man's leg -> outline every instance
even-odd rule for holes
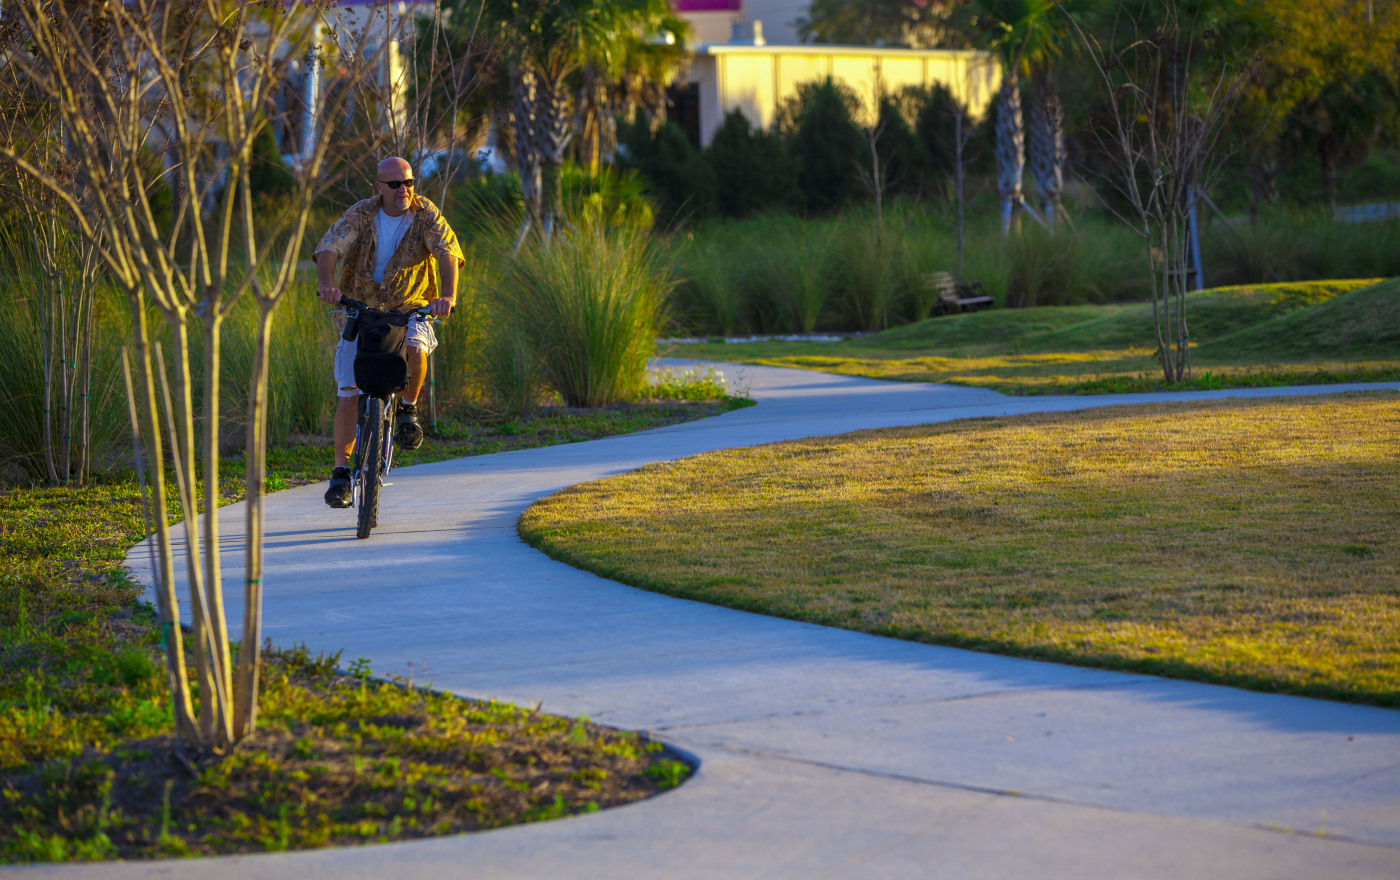
[[[355,350],[355,343],[339,340],[335,357],[334,373],[337,386],[337,402],[333,423],[333,438],[335,465],[325,499],[326,503],[333,508],[346,508],[352,504],[352,492],[348,467],[350,453],[354,443],[360,396],[354,382],[353,365]]]
[[[334,420],[334,435],[335,467],[345,467],[349,465],[349,458],[354,442],[358,417],[359,395],[352,396],[338,396]]]
[[[396,438],[400,446],[407,450],[413,450],[422,446],[423,432],[417,418],[416,404],[425,382],[429,352],[422,347],[423,338],[415,333],[408,341],[406,352],[409,374],[397,414],[397,433]],[[423,325],[416,325],[410,328],[411,334],[415,331],[422,332]]]
[[[428,355],[419,347],[409,343],[406,349],[406,357],[409,369],[409,375],[406,387],[402,394],[402,402],[415,405],[425,383],[426,376]]]

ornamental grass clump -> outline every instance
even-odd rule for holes
[[[671,268],[645,233],[625,228],[605,229],[596,224],[583,224],[543,244],[531,244],[506,263],[502,271],[497,300],[511,304],[510,313],[526,343],[538,356],[541,377],[571,406],[598,407],[634,398],[643,386],[647,360],[652,356],[657,335],[664,321],[665,301],[676,283]]]
[[[755,309],[770,311],[770,320],[761,322],[776,330],[804,333],[812,333],[822,315],[831,291],[827,268],[831,258],[833,235],[829,225],[819,222],[806,223],[785,218],[771,218],[758,230],[768,247],[754,254],[766,294],[766,302],[755,303]]]
[[[685,329],[730,336],[742,325],[745,307],[743,288],[740,283],[743,267],[735,258],[734,243],[726,238],[711,237],[707,238],[689,238],[679,252],[684,279],[678,288],[675,301],[678,323]]]

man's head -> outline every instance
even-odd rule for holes
[[[382,205],[385,212],[391,216],[399,216],[409,208],[413,194],[413,177],[410,164],[404,159],[399,157],[390,157],[380,163],[377,170],[376,192],[382,197]],[[396,188],[390,186],[385,182],[392,182],[398,184]]]

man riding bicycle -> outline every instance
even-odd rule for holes
[[[352,205],[330,229],[315,249],[319,297],[333,305],[345,295],[376,309],[406,313],[427,305],[432,316],[445,317],[453,307],[458,268],[466,262],[454,233],[435,204],[415,194],[411,166],[403,158],[391,157],[378,164],[375,196]],[[338,340],[334,368],[338,399],[334,421],[335,464],[325,500],[333,508],[348,508],[353,502],[348,460],[355,437],[360,393],[354,379],[355,342],[338,338],[346,319],[344,312],[334,312]],[[410,321],[408,326],[407,359],[410,373],[396,416],[398,445],[411,450],[421,446],[423,433],[417,419],[416,404],[425,380],[428,357],[437,344],[430,322]],[[334,273],[339,260],[346,261],[337,286]]]

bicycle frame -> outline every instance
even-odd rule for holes
[[[379,492],[385,484],[384,479],[392,469],[396,444],[394,424],[399,393],[391,392],[387,394],[361,394],[352,456],[351,481],[352,504],[358,511],[357,538],[368,539],[371,529],[378,526]],[[351,322],[358,321],[360,311],[368,308],[365,304],[341,297]],[[409,313],[411,321],[430,322],[439,320],[430,315],[427,307]],[[352,325],[347,323],[347,334]]]

